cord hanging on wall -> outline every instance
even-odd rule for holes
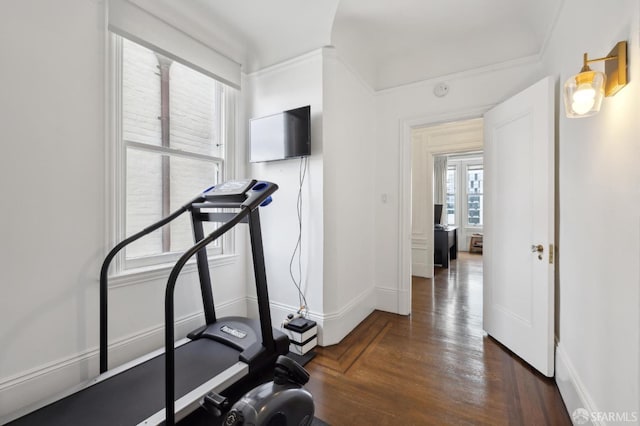
[[[298,233],[297,241],[290,260],[289,269],[291,279],[298,292],[299,300],[299,311],[296,313],[304,317],[308,317],[308,306],[304,292],[301,287],[303,278],[302,269],[302,212],[303,202],[302,191],[303,185],[306,175],[308,163],[308,157],[305,156],[300,158],[299,175],[299,183],[297,201]],[[294,263],[297,256],[297,279],[294,271]]]

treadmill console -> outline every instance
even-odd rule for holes
[[[243,180],[233,180],[222,183],[212,187],[205,191],[204,195],[208,197],[225,196],[243,195],[256,184],[256,181],[251,179],[247,179]]]

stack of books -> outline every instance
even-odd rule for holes
[[[304,355],[313,349],[317,344],[317,325],[315,321],[303,318],[295,318],[284,325],[284,331],[288,336],[290,340],[290,352],[300,355]]]

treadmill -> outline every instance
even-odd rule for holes
[[[257,376],[274,366],[277,356],[288,353],[288,336],[272,328],[270,312],[259,213],[259,207],[271,203],[271,194],[279,188],[274,183],[243,180],[226,182],[210,188],[165,218],[124,240],[109,252],[102,265],[100,279],[100,375],[86,384],[69,391],[54,402],[44,403],[42,407],[8,423],[15,426],[30,425],[140,425],[173,424],[200,406],[203,400],[218,401],[218,394],[241,380]],[[107,306],[109,265],[117,253],[129,244],[174,220],[186,212],[191,213],[195,244],[181,256],[171,271],[167,282],[165,298],[165,348],[113,369],[108,371]],[[237,317],[216,318],[206,246],[220,237],[240,223],[247,223],[249,227],[260,320]],[[174,291],[180,271],[194,255],[196,259],[202,296],[206,324],[178,342],[174,342]],[[219,227],[209,235],[204,235],[203,222],[219,222]]]

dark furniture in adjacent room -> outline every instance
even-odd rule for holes
[[[439,265],[445,268],[449,268],[449,260],[453,260],[457,258],[458,247],[457,243],[458,239],[457,231],[459,227],[452,226],[439,228],[437,226],[434,230],[434,264]]]

